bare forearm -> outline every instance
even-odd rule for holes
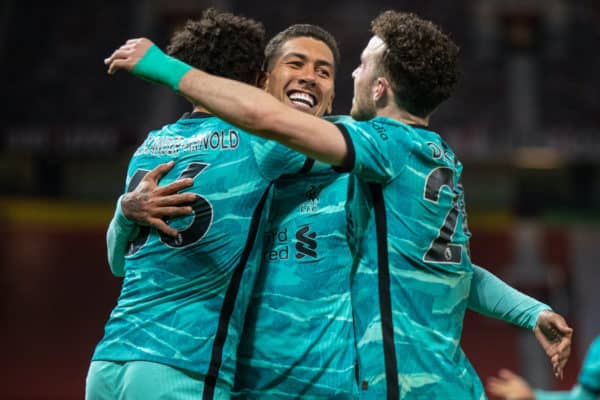
[[[301,112],[285,105],[267,93],[255,87],[234,81],[210,75],[201,71],[193,69],[183,76],[179,85],[179,91],[191,101],[202,106],[211,112],[234,125],[268,139],[273,139],[313,158],[335,165],[341,165],[347,152],[346,145],[342,136],[334,125],[329,122]]]
[[[271,139],[275,138],[285,140],[285,134],[270,134],[265,127],[269,125],[265,120],[264,110],[268,109],[281,112],[285,111],[285,106],[265,92],[253,86],[211,75],[197,69],[193,69],[184,75],[179,84],[179,91],[194,104],[198,104],[227,121],[245,130],[251,131],[260,136]]]
[[[269,139],[274,139],[292,148],[313,158],[335,165],[342,165],[348,152],[344,138],[334,124],[286,106],[260,89],[238,82],[214,76],[192,68],[188,65],[165,54],[146,38],[129,40],[104,61],[108,68],[108,73],[112,74],[121,69],[126,70],[141,78],[166,85],[186,96],[191,102],[201,106],[223,119],[243,129]]]

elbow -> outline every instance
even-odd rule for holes
[[[125,265],[124,255],[120,257],[116,254],[113,254],[109,252],[107,258],[108,264],[112,274],[116,277],[124,277],[125,273],[124,269]]]
[[[124,266],[122,265],[116,265],[113,263],[111,263],[109,262],[110,269],[113,275],[120,278],[124,277],[125,273],[124,272]]]

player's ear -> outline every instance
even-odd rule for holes
[[[378,77],[375,82],[373,86],[373,94],[375,102],[379,101],[382,97],[384,97],[386,93],[388,88],[390,87],[389,83],[386,78],[382,77]]]
[[[268,86],[267,85],[269,78],[269,73],[264,71],[260,71],[257,77],[257,82],[256,86],[262,89],[264,89]]]
[[[335,96],[335,92],[334,94],[333,92],[329,100],[326,111],[326,114],[331,114],[332,112],[332,107]]]

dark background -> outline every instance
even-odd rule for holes
[[[164,48],[174,27],[210,6],[256,18],[265,24],[269,37],[293,23],[310,23],[325,26],[338,40],[343,60],[336,82],[335,113],[348,113],[352,96],[351,72],[370,36],[368,23],[381,11],[390,8],[415,12],[441,25],[461,47],[462,78],[455,96],[441,107],[432,119],[432,125],[453,147],[465,165],[464,178],[472,239],[472,258],[522,290],[552,305],[576,329],[573,355],[564,382],[552,379],[549,364],[533,342],[531,334],[502,323],[468,313],[462,344],[483,380],[505,366],[524,374],[536,386],[565,389],[574,383],[586,347],[600,330],[599,302],[600,267],[595,264],[600,254],[600,97],[600,55],[600,2],[588,0],[355,1],[192,1],[178,0],[51,2],[4,0],[0,4],[0,50],[3,81],[0,138],[0,249],[2,262],[0,272],[2,366],[0,399],[83,399],[84,381],[91,354],[118,294],[120,281],[110,275],[106,259],[104,235],[118,196],[123,189],[127,160],[148,131],[176,119],[191,106],[167,89],[132,78],[123,72],[109,78],[101,61],[129,37],[148,36]]]

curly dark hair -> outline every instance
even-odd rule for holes
[[[454,90],[459,77],[458,64],[459,47],[433,23],[410,13],[398,12],[389,10],[382,13],[371,22],[372,32],[383,40],[387,46],[382,60],[383,74],[389,78],[398,105],[415,115],[422,117],[429,115],[441,103],[450,97]]]
[[[212,74],[248,83],[255,84],[264,59],[265,30],[263,24],[254,20],[209,8],[203,12],[202,18],[195,20],[188,20],[183,28],[174,33],[167,48],[169,54],[197,68]]]
[[[334,57],[334,68],[337,69],[340,61],[340,52],[335,38],[326,30],[318,26],[310,24],[294,24],[274,36],[268,43],[265,49],[265,62],[264,69],[269,72],[273,66],[273,61],[280,56],[282,46],[288,41],[300,37],[309,37],[321,41],[327,45],[331,51]]]

